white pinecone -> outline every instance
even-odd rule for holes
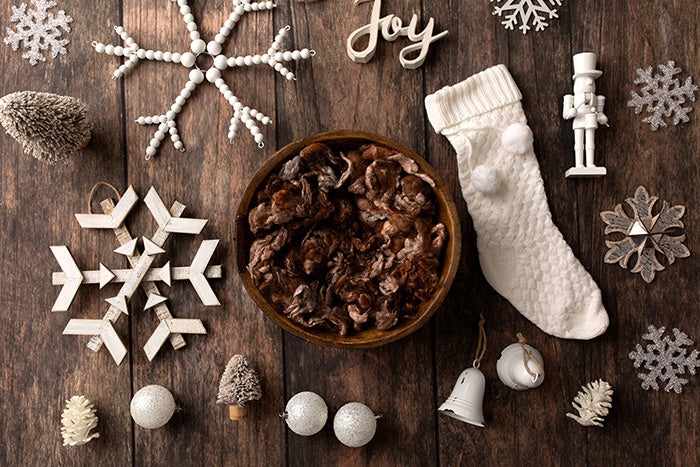
[[[62,425],[61,433],[63,437],[63,446],[75,446],[85,444],[94,438],[100,437],[98,432],[90,433],[90,431],[96,428],[98,423],[98,418],[95,414],[95,410],[92,403],[86,397],[82,396],[73,396],[70,400],[66,401],[66,407],[63,412],[61,421]]]

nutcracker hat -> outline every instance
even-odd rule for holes
[[[573,56],[574,73],[573,78],[575,80],[579,77],[589,76],[595,78],[602,76],[602,71],[596,70],[597,54],[590,52],[582,52],[584,53],[579,53]]]

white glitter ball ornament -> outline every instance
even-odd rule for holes
[[[147,429],[154,429],[162,427],[169,421],[176,409],[176,406],[174,398],[170,391],[164,387],[159,385],[150,385],[142,388],[134,394],[131,402],[130,409],[131,415],[137,425]]]
[[[295,433],[302,436],[310,436],[316,434],[325,426],[328,416],[328,409],[326,403],[318,394],[308,391],[304,391],[293,396],[288,402],[282,415],[289,428]]]
[[[351,402],[341,407],[334,417],[333,426],[335,434],[339,441],[349,447],[359,447],[364,445],[371,441],[375,434],[377,424],[376,420],[378,416],[374,414],[372,410],[364,404],[356,402]]]

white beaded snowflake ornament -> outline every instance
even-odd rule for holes
[[[13,50],[18,50],[21,42],[27,50],[22,54],[22,58],[27,59],[33,67],[40,61],[47,61],[42,52],[50,49],[52,59],[66,52],[65,46],[69,43],[69,39],[61,38],[62,31],[71,32],[69,24],[73,21],[72,17],[65,14],[64,10],[59,10],[55,16],[47,10],[56,6],[56,2],[45,0],[31,0],[35,10],[28,9],[26,3],[22,3],[18,6],[12,6],[12,14],[8,20],[12,23],[16,23],[15,30],[7,27],[4,40],[5,44],[11,45]]]
[[[125,57],[125,61],[113,74],[113,79],[118,79],[141,60],[150,60],[176,63],[191,69],[188,80],[169,110],[165,114],[139,117],[136,122],[141,125],[159,125],[146,151],[147,160],[156,154],[163,139],[168,133],[175,149],[184,152],[185,148],[179,136],[176,121],[177,116],[195,88],[206,80],[217,88],[234,110],[228,133],[229,142],[233,143],[240,122],[246,126],[260,148],[264,146],[264,138],[255,120],[265,125],[272,123],[271,119],[255,109],[243,105],[233,93],[222,77],[222,71],[228,68],[244,67],[265,64],[273,68],[288,80],[296,80],[295,75],[284,65],[291,62],[309,58],[315,54],[314,50],[305,49],[281,52],[281,43],[290,30],[290,26],[281,29],[274,39],[267,53],[263,54],[229,57],[223,53],[223,44],[241,17],[246,13],[265,10],[271,10],[276,6],[272,1],[252,2],[248,0],[233,0],[234,10],[213,40],[206,43],[200,37],[196,23],[186,0],[170,0],[177,3],[191,39],[190,51],[181,53],[149,50],[142,48],[120,25],[114,28],[124,42],[124,46],[107,45],[96,42],[92,44],[97,53]],[[208,69],[202,65],[199,57],[208,57],[212,64]]]

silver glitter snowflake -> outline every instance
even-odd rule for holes
[[[650,125],[652,131],[656,131],[659,126],[666,128],[667,124],[664,119],[673,116],[673,124],[677,125],[681,122],[689,122],[688,114],[692,108],[688,106],[682,107],[686,100],[695,101],[695,93],[699,90],[698,86],[693,84],[691,77],[687,77],[683,85],[674,76],[680,73],[682,69],[675,67],[674,61],[670,61],[665,65],[659,63],[658,68],[663,73],[652,76],[652,67],[650,66],[645,69],[640,68],[636,70],[638,77],[634,80],[634,84],[643,84],[641,95],[631,90],[632,99],[627,102],[628,107],[634,107],[635,114],[640,114],[646,105],[646,112],[652,114],[641,120]]]
[[[498,4],[494,6],[493,15],[502,16],[505,20],[500,22],[507,30],[514,30],[514,26],[520,22],[519,28],[524,35],[531,29],[530,24],[534,25],[535,31],[543,31],[549,24],[545,20],[558,18],[557,11],[553,6],[562,6],[561,0],[506,0],[502,6],[498,5],[502,0],[490,0],[492,3],[496,1]]]
[[[4,43],[11,45],[13,50],[18,50],[21,42],[27,50],[22,54],[22,58],[27,59],[32,66],[36,65],[39,61],[47,61],[42,52],[50,49],[51,55],[54,59],[57,55],[66,53],[65,46],[69,43],[69,39],[61,39],[62,31],[70,32],[70,24],[74,19],[66,14],[63,10],[59,10],[57,14],[49,13],[48,9],[56,6],[56,2],[44,0],[31,0],[35,10],[27,9],[27,3],[22,3],[18,6],[12,6],[12,14],[9,21],[16,24],[15,29],[7,28]]]
[[[673,341],[667,336],[663,336],[666,327],[657,328],[650,324],[647,334],[642,335],[643,340],[651,341],[651,344],[647,344],[644,350],[640,344],[636,344],[636,350],[629,354],[630,359],[634,360],[634,367],[638,368],[643,364],[648,373],[639,373],[638,376],[642,381],[641,385],[644,390],[651,388],[658,391],[659,387],[657,379],[661,382],[669,381],[664,388],[667,393],[672,390],[677,393],[682,393],[682,386],[689,381],[678,376],[685,374],[686,368],[691,375],[696,375],[696,367],[700,367],[699,351],[694,349],[690,355],[686,355],[687,351],[685,347],[693,344],[692,340],[684,333],[675,328],[673,330],[674,337]]]
[[[264,138],[255,120],[265,125],[272,123],[271,119],[255,109],[243,105],[233,93],[222,77],[222,70],[257,65],[268,65],[288,80],[296,80],[295,75],[284,65],[292,62],[309,58],[315,54],[314,50],[305,49],[281,52],[281,44],[290,29],[289,25],[279,31],[265,54],[228,57],[223,51],[223,44],[241,17],[247,13],[274,9],[276,5],[271,1],[252,2],[251,0],[234,0],[232,12],[213,40],[207,43],[200,38],[197,25],[186,0],[170,0],[178,5],[191,40],[190,47],[191,51],[179,52],[158,51],[143,49],[120,25],[114,28],[124,42],[124,46],[107,45],[96,42],[92,43],[97,53],[125,57],[125,62],[113,72],[113,79],[121,77],[141,60],[148,60],[177,63],[189,70],[189,79],[167,112],[161,115],[141,116],[135,121],[141,125],[159,125],[146,151],[146,160],[155,155],[162,141],[168,134],[176,150],[185,151],[184,144],[180,139],[176,122],[177,116],[196,87],[206,80],[217,88],[234,110],[230,123],[228,134],[229,141],[233,143],[240,122],[246,126],[256,142],[262,149]],[[203,64],[208,58],[210,65]]]

